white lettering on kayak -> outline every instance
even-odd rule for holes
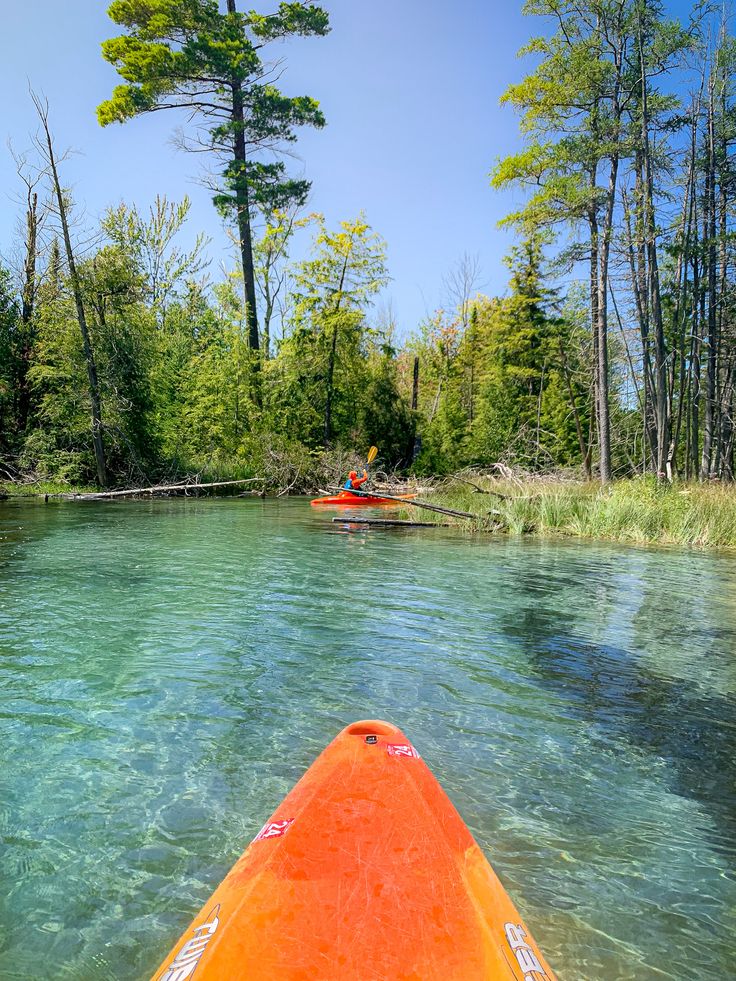
[[[524,981],[549,981],[549,978],[534,951],[526,939],[526,932],[522,926],[506,922],[504,929],[507,941],[523,973]]]
[[[192,932],[194,936],[185,943],[159,981],[185,981],[192,976],[209,942],[219,926],[219,904],[209,913],[207,922],[195,927]]]
[[[253,840],[258,841],[283,836],[295,819],[291,818],[283,820],[267,822]]]
[[[416,758],[420,758],[420,755],[416,749],[410,744],[387,744],[387,751],[388,755],[393,757]]]

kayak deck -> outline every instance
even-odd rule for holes
[[[378,496],[365,494],[359,495],[345,491],[336,495],[323,497],[314,499],[310,502],[312,506],[363,506],[367,505],[374,506],[395,506],[403,500],[411,500],[415,498],[416,494],[397,495],[400,501],[388,499]]]
[[[366,721],[347,726],[323,752],[266,823],[154,975],[155,981],[225,981],[470,981],[492,979],[554,981],[554,977],[515,908],[468,829],[424,762],[400,730],[386,722]]]

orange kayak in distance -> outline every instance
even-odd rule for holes
[[[336,495],[323,497],[314,499],[310,502],[312,506],[362,506],[366,505],[375,506],[397,506],[399,501],[384,498],[368,494],[357,495],[346,491]],[[405,495],[397,495],[401,501],[414,499],[417,494],[407,494]]]
[[[268,820],[154,974],[153,981],[358,981],[552,981],[555,976],[471,833],[412,744],[397,727],[382,721],[361,721],[348,726],[325,749]]]

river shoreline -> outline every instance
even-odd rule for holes
[[[652,478],[624,479],[603,487],[593,483],[538,479],[527,481],[489,479],[475,476],[473,487],[466,483],[450,483],[433,495],[433,503],[476,514],[476,519],[449,519],[454,524],[514,535],[562,535],[593,541],[598,540],[650,545],[676,545],[703,548],[736,548],[736,493],[730,485],[688,483],[661,485]]]
[[[431,493],[431,503],[447,509],[473,514],[472,518],[433,513],[407,504],[392,511],[396,518],[449,525],[472,531],[512,535],[554,535],[592,541],[614,541],[643,545],[675,545],[702,548],[736,548],[736,490],[731,485],[687,483],[661,485],[650,477],[621,480],[602,487],[596,483],[548,478],[497,478],[474,474],[436,480]],[[59,482],[7,483],[0,484],[2,499],[40,499],[95,494],[95,487],[67,485]],[[193,496],[202,493],[193,485],[182,493]]]

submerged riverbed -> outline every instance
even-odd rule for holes
[[[683,551],[464,536],[454,531],[349,529],[310,509],[305,500],[263,501],[249,499],[0,506],[0,977],[12,981],[52,978],[129,981],[146,978],[295,780],[343,725],[360,717],[384,717],[402,726],[434,771],[487,853],[562,981],[721,979],[731,975],[736,956],[736,564],[731,556]]]

